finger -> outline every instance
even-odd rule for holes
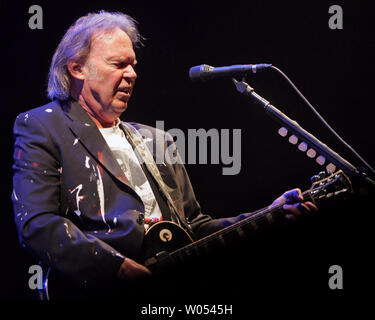
[[[130,274],[131,274],[133,278],[141,278],[151,276],[151,272],[146,268],[144,267],[142,268],[137,268],[133,270],[132,270]]]
[[[313,203],[308,201],[309,202],[304,202],[304,203],[308,208],[310,213],[311,212],[317,212],[318,210],[317,206]]]
[[[300,214],[307,214],[312,212],[316,212],[317,210],[317,208],[313,203],[309,202],[305,202],[303,203],[299,203],[295,205]]]
[[[287,203],[292,203],[300,201],[303,201],[303,198],[301,190],[298,188],[296,188],[285,192],[282,196],[285,198]]]
[[[294,216],[298,216],[302,213],[297,206],[298,205],[291,205],[285,204],[283,207],[283,208],[287,215],[290,214]]]
[[[144,265],[140,264],[133,260],[128,258],[127,260],[126,258],[126,262],[125,266],[124,271],[126,275],[142,276],[143,275],[151,275],[151,271],[146,267]]]
[[[151,271],[145,266],[141,264],[135,263],[134,268],[134,269],[137,273],[144,274],[151,274]]]
[[[292,214],[286,214],[285,217],[286,219],[292,221],[296,220],[296,217]]]
[[[288,205],[287,204],[283,206],[284,210],[289,214],[292,214],[296,216],[299,216],[306,213],[311,211],[311,208],[307,205],[304,203],[296,203],[298,204]]]
[[[309,206],[308,206],[304,203],[298,203],[296,206],[297,208],[301,214],[305,214],[309,212],[310,212],[310,210]]]
[[[151,275],[152,273],[147,267],[143,266],[144,270],[143,268],[144,272],[148,275]]]

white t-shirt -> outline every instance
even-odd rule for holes
[[[120,122],[118,122],[116,126],[109,128],[105,128],[99,129],[120,166],[133,189],[140,197],[144,203],[145,211],[145,225],[146,231],[150,224],[150,221],[155,222],[160,221],[162,217],[162,214],[150,185],[143,171],[135,153],[131,145],[127,140],[123,131],[119,126]]]

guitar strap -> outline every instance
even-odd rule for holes
[[[157,200],[163,215],[163,219],[175,222],[185,229],[191,235],[191,230],[189,226],[178,213],[176,206],[170,194],[174,190],[164,183],[156,164],[154,158],[149,149],[144,141],[142,136],[134,126],[122,121],[120,126],[124,131],[125,135],[132,147],[139,160],[140,164],[146,175]]]

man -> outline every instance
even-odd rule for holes
[[[176,157],[176,149],[164,163],[155,163],[157,144],[161,144],[164,153],[174,142],[160,130],[141,125],[122,122],[118,119],[127,108],[137,76],[135,71],[136,59],[134,47],[140,43],[141,37],[133,20],[122,13],[102,12],[79,18],[67,31],[57,48],[50,67],[48,87],[48,94],[53,102],[19,115],[15,123],[14,188],[12,196],[16,222],[21,243],[55,272],[75,281],[79,286],[92,288],[101,283],[140,278],[150,275],[150,270],[141,263],[142,243],[145,232],[153,223],[162,220],[170,220],[177,223],[196,239],[242,219],[248,215],[224,219],[213,219],[207,215],[202,214],[183,164],[171,160]],[[316,211],[315,205],[310,202],[304,202],[299,188],[284,193],[271,206],[283,205],[286,217],[292,219],[305,211]]]

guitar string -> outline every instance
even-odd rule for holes
[[[262,209],[256,211],[252,213],[247,217],[243,220],[239,222],[213,233],[188,245],[173,252],[168,255],[173,256],[179,257],[177,256],[183,257],[184,250],[188,255],[197,248],[204,246],[208,243],[215,239],[219,237],[218,235],[220,234],[224,237],[231,233],[236,229],[245,227],[253,222],[253,223],[265,218],[266,215],[269,214],[273,215],[276,213],[286,213],[282,208],[284,204],[272,208]],[[303,197],[307,196],[311,200],[312,198],[309,190],[302,193]]]

